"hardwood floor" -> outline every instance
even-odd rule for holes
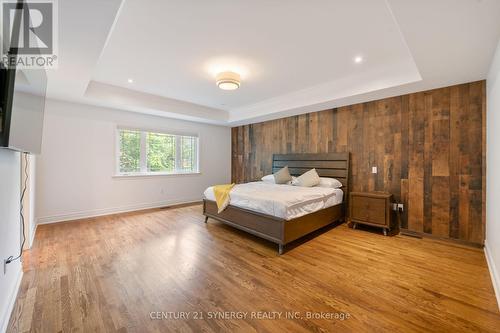
[[[359,332],[499,331],[500,317],[484,256],[481,250],[453,245],[433,240],[412,238],[403,236],[385,237],[376,232],[349,229],[344,225],[324,230],[278,257],[275,245],[211,220],[205,225],[200,205],[104,217],[74,222],[39,226],[33,249],[26,255],[24,263],[25,271],[20,292],[9,325],[8,332],[36,331],[41,332],[102,332],[109,331],[132,332],[207,331],[275,332],[278,327],[280,331],[307,332],[314,331]],[[307,311],[315,315],[350,316],[343,319],[307,318]],[[238,316],[242,319],[212,319],[213,315]],[[285,312],[298,312],[297,318],[285,318]],[[158,321],[150,318],[164,315],[165,319]],[[190,316],[189,320],[182,319],[179,312]],[[272,318],[251,318],[258,314]]]

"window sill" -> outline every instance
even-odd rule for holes
[[[121,179],[128,179],[141,178],[139,179],[147,178],[168,177],[177,177],[190,176],[194,176],[201,175],[201,172],[190,172],[188,173],[140,173],[120,174],[116,174],[112,176],[112,178]]]

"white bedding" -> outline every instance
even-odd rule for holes
[[[307,214],[342,203],[343,197],[343,191],[340,189],[317,187],[303,187],[288,185],[282,185],[267,183],[261,181],[235,185],[230,193],[230,205],[289,220],[294,219]],[[208,187],[204,193],[204,197],[209,200],[215,201],[213,187]]]

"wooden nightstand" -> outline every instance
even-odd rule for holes
[[[391,229],[391,212],[392,194],[384,192],[350,192],[350,220],[353,224],[353,228],[355,229],[358,223],[383,228],[384,235],[387,235],[387,231]]]

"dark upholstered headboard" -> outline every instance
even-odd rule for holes
[[[284,166],[288,166],[290,174],[293,176],[299,176],[310,169],[315,168],[320,177],[329,177],[338,179],[343,185],[344,192],[348,189],[349,177],[350,154],[348,153],[317,153],[295,154],[274,154],[273,157],[272,172],[274,173]]]

